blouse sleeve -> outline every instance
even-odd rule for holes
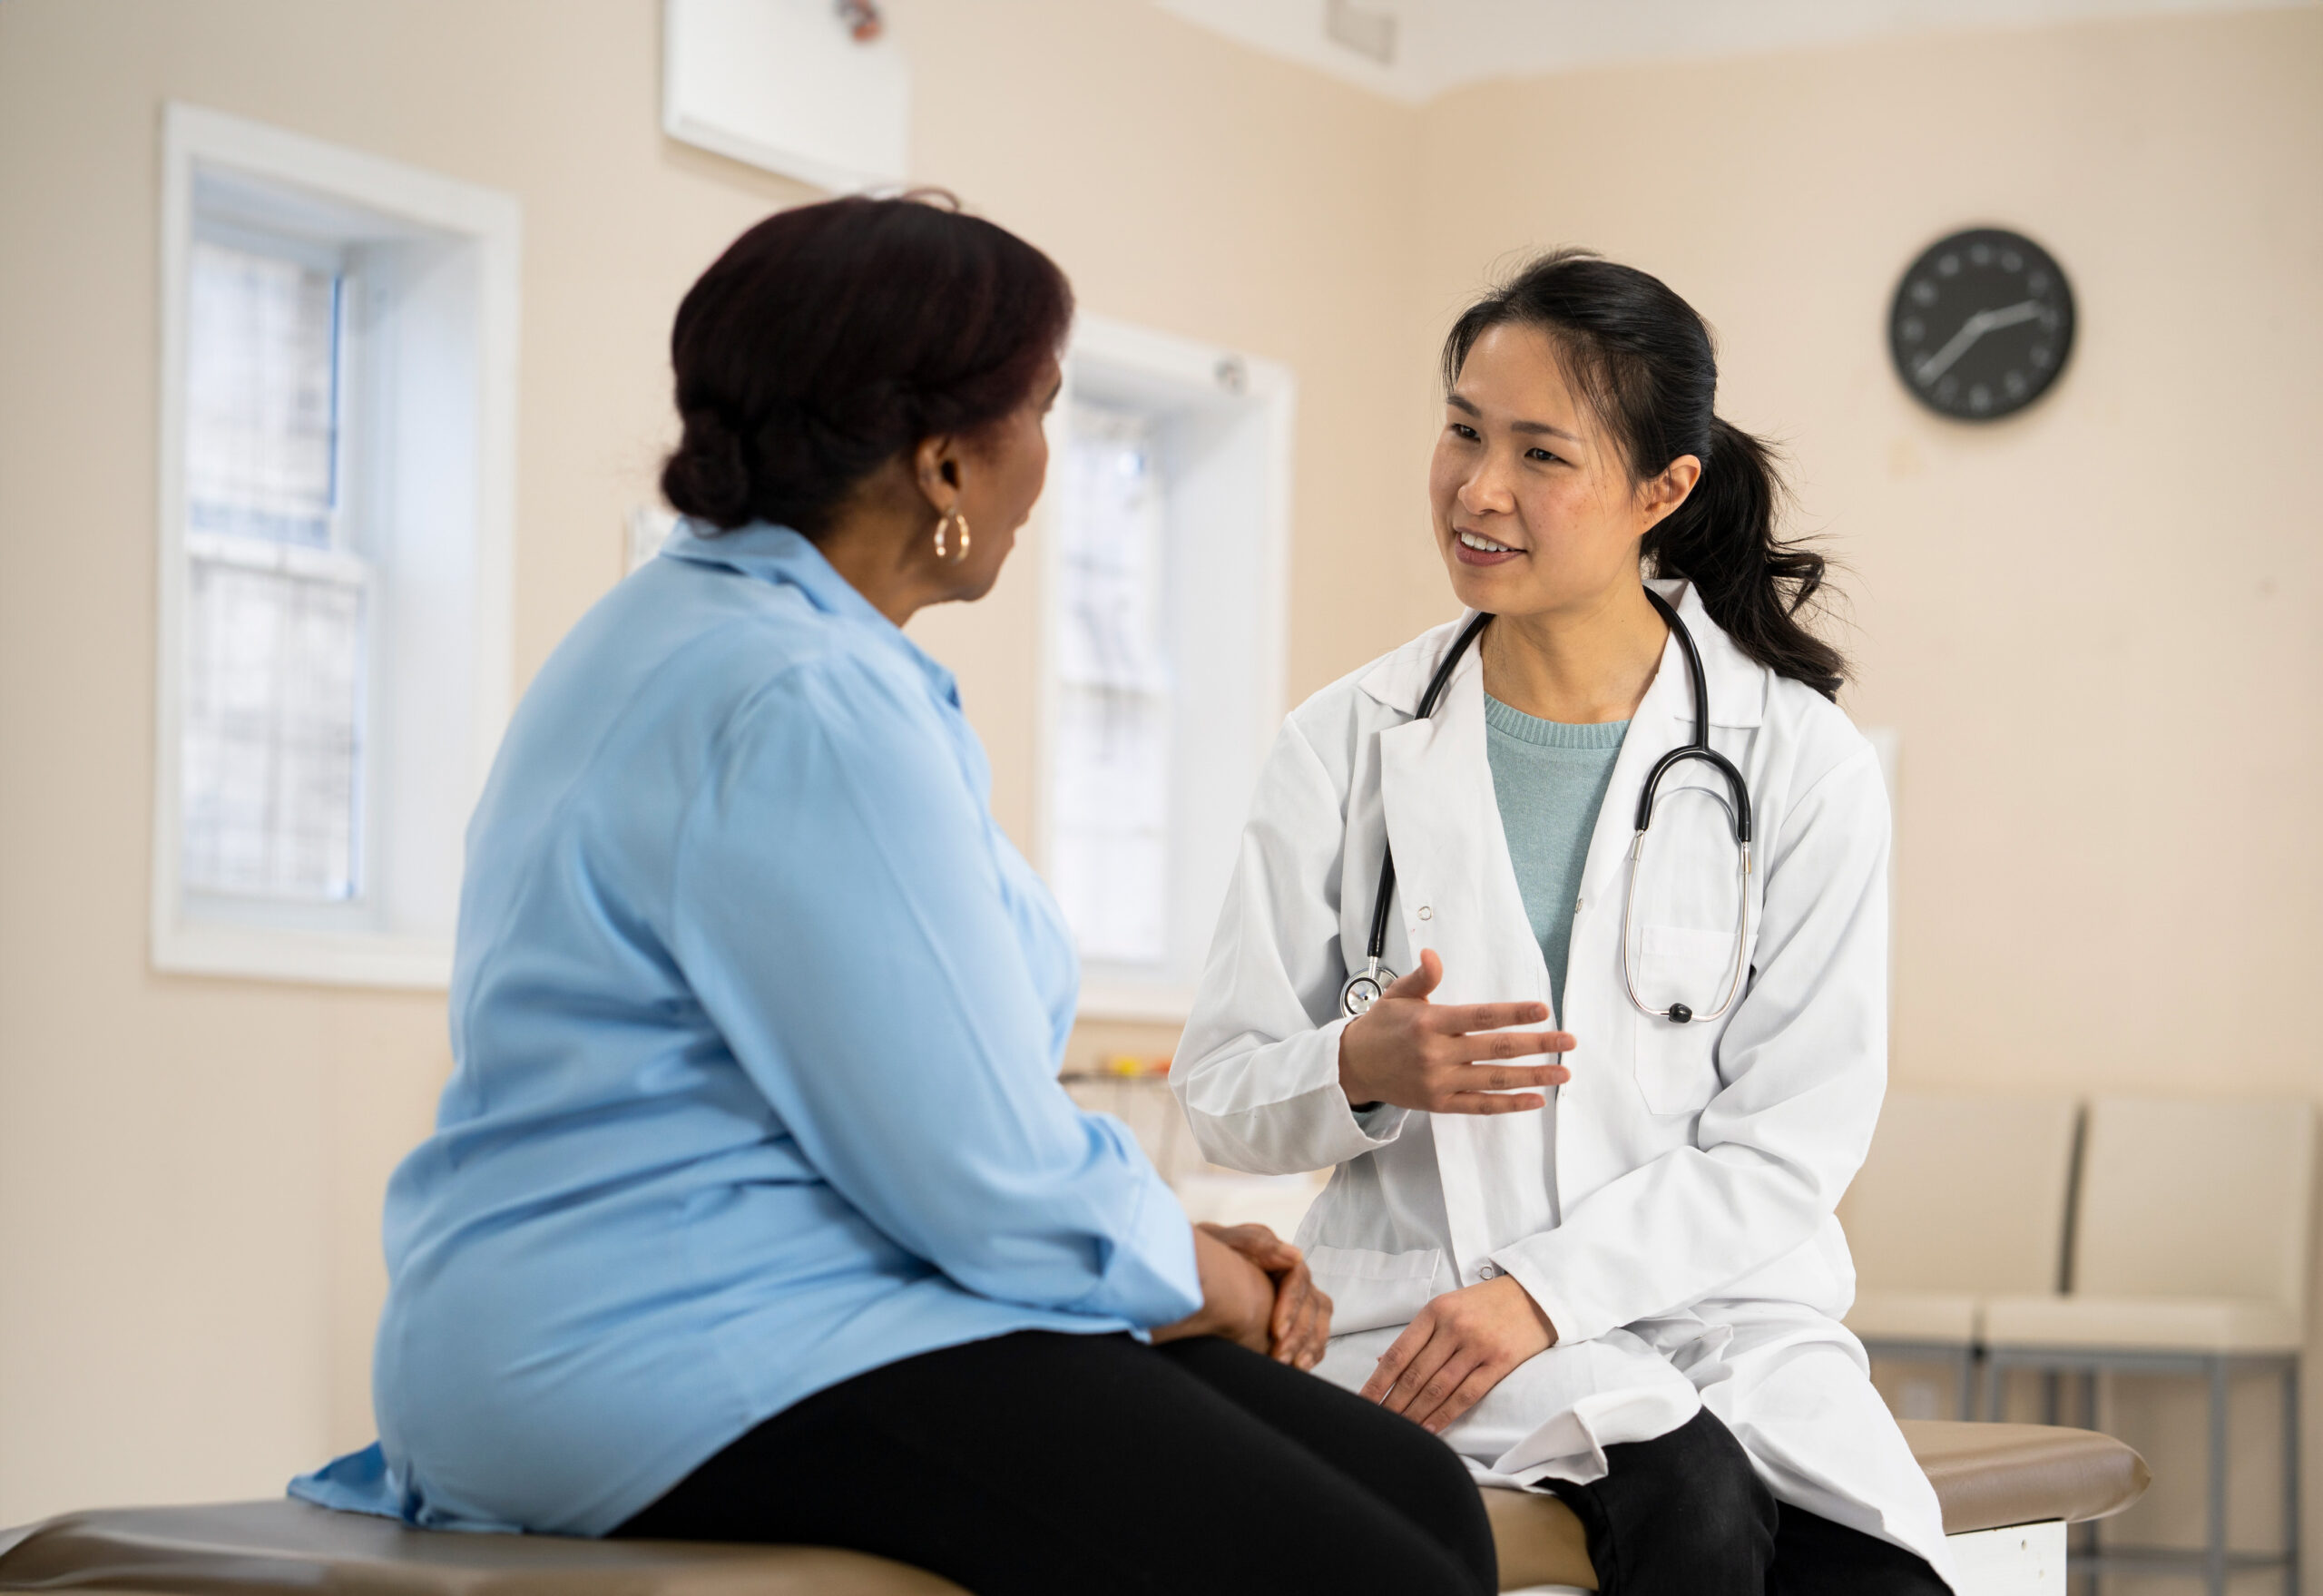
[[[899,1245],[987,1298],[1157,1327],[1189,1316],[1201,1304],[1190,1225],[1172,1195],[1118,1121],[1080,1111],[1050,1075],[1051,1030],[1002,892],[980,794],[971,791],[946,728],[930,713],[923,687],[844,655],[791,667],[738,711],[687,815],[671,905],[671,946],[690,984],[744,1070],[832,1190]]]

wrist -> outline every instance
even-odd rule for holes
[[[1547,1346],[1554,1346],[1559,1339],[1558,1332],[1547,1311],[1514,1275],[1505,1271],[1504,1267],[1504,1272],[1488,1285],[1495,1287],[1505,1287],[1512,1297],[1522,1303],[1524,1309],[1536,1325]]]
[[[1156,1328],[1151,1333],[1156,1343],[1204,1335],[1231,1340],[1262,1352],[1266,1350],[1274,1299],[1274,1282],[1260,1268],[1207,1228],[1196,1225],[1193,1235],[1203,1299],[1201,1309],[1185,1319]]]
[[[1355,1026],[1351,1024],[1341,1030],[1338,1043],[1338,1084],[1352,1111],[1359,1113],[1379,1107],[1383,1101],[1381,1095],[1364,1076],[1351,1054],[1348,1038]]]
[[[1217,1306],[1219,1322],[1211,1334],[1261,1352],[1268,1350],[1276,1290],[1275,1281],[1253,1262],[1237,1252],[1233,1257],[1240,1267],[1230,1271],[1231,1283]]]

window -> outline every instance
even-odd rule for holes
[[[1059,537],[1054,812],[1050,836],[1052,879],[1086,959],[1124,965],[1153,965],[1167,959],[1172,695],[1163,603],[1166,507],[1153,416],[1078,399],[1068,406]]]
[[[1048,532],[1046,689],[1041,831],[1045,871],[1073,930],[1084,966],[1083,1012],[1122,1017],[1182,1018],[1223,898],[1257,772],[1282,716],[1282,560],[1287,535],[1291,379],[1281,367],[1086,316],[1075,328],[1058,416],[1054,486],[1043,514]]]
[[[219,114],[173,105],[165,121],[160,656],[152,956],[165,969],[317,980],[433,985],[447,978],[462,827],[505,714],[517,211],[510,198]]]
[[[182,882],[191,891],[316,903],[358,898],[368,563],[354,546],[340,490],[344,270],[337,259],[318,263],[196,236],[190,259],[186,338],[185,427],[187,601],[181,746]]]

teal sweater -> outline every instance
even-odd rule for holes
[[[1629,721],[1573,725],[1531,717],[1487,695],[1488,759],[1500,817],[1528,920],[1543,952],[1560,1023],[1573,920],[1592,835]]]

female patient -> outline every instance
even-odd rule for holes
[[[1117,1121],[1077,1111],[1054,1079],[1075,1000],[1075,962],[1054,906],[987,812],[988,771],[947,672],[898,630],[923,605],[985,595],[1041,488],[1070,289],[1048,259],[1002,230],[930,202],[852,199],[779,213],[742,236],[686,296],[671,339],[683,435],[662,481],[685,522],[660,556],[588,612],[545,665],[515,715],[470,831],[451,1006],[456,1065],[435,1132],[395,1175],[386,1217],[391,1288],[376,1352],[379,1445],[299,1483],[299,1494],[431,1525],[841,1545],[916,1563],[986,1596],[1089,1591],[1490,1592],[1495,1558],[1478,1498],[1456,1458],[1416,1426],[1301,1373],[1322,1347],[1329,1311],[1293,1251],[1263,1231],[1198,1232]]]
[[[1854,1278],[1832,1209],[1867,1147],[1884,1089],[1886,797],[1874,753],[1833,703],[1842,661],[1793,618],[1823,567],[1775,535],[1777,485],[1761,446],[1715,415],[1716,365],[1702,320],[1661,282],[1631,269],[1572,253],[1542,259],[1459,318],[1443,352],[1446,400],[1429,478],[1436,542],[1465,614],[1324,690],[1289,718],[1261,782],[1235,882],[1172,1078],[1209,1158],[1255,1171],[1338,1168],[1299,1237],[1340,1312],[1323,1374],[1440,1433],[1483,1473],[1557,1492],[1581,1517],[1603,1591],[1683,1596],[1938,1592],[1945,1550],[1935,1496],[1867,1379],[1862,1348],[1840,1325]],[[1691,757],[1664,772],[1639,853],[1639,796],[1667,755],[1706,734],[1753,804],[1749,854],[1737,847],[1741,793],[1711,761]],[[1384,925],[1374,921],[1375,891],[1391,843],[1396,888]],[[1359,984],[1375,954],[1402,978]]]

